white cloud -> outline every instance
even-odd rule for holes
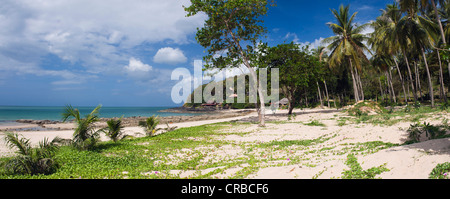
[[[320,37],[319,39],[316,39],[312,42],[301,42],[300,45],[303,46],[309,45],[309,49],[312,50],[310,49],[315,49],[321,46],[325,46],[325,47],[328,45],[324,44],[323,43],[324,38]]]
[[[137,58],[132,57],[131,59],[130,57],[129,63],[128,65],[124,67],[127,71],[132,72],[148,72],[152,70],[152,66],[145,64],[139,60],[135,59]]]
[[[187,62],[187,59],[182,51],[179,49],[178,48],[174,49],[170,47],[165,47],[167,48],[162,48],[158,50],[158,51],[154,57],[153,60],[157,63],[172,64],[176,64],[183,63]]]
[[[292,40],[295,44],[299,44],[299,39],[296,33],[292,33],[288,32],[284,38],[285,40],[292,39]]]
[[[52,53],[64,60],[80,64],[85,72],[94,74],[105,73],[118,73],[123,66],[123,62],[127,62],[135,47],[144,43],[149,44],[166,41],[178,44],[184,44],[194,42],[187,39],[189,35],[195,33],[197,27],[202,26],[206,16],[201,14],[193,17],[186,17],[186,13],[182,6],[191,4],[189,0],[169,0],[165,1],[155,0],[132,0],[128,1],[116,0],[98,0],[94,1],[88,0],[3,0],[0,9],[0,67],[18,67],[18,65],[28,65],[39,66],[42,57]],[[6,59],[11,59],[18,64],[14,66],[5,66]]]

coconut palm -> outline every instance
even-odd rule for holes
[[[62,140],[58,136],[50,142],[47,137],[39,143],[38,147],[33,148],[31,145],[30,140],[23,137],[19,137],[19,135],[15,133],[11,133],[7,132],[5,135],[5,142],[10,149],[17,148],[16,154],[18,155],[10,159],[5,162],[4,167],[6,171],[16,174],[27,174],[31,175],[42,174],[50,174],[56,171],[58,167],[58,163],[54,159],[55,154],[58,147],[58,143]]]
[[[97,106],[91,113],[85,116],[85,118],[81,118],[80,113],[78,109],[74,109],[71,105],[67,105],[64,112],[62,114],[63,118],[63,122],[67,121],[70,118],[74,118],[76,125],[75,131],[73,135],[72,144],[77,148],[81,150],[88,150],[92,148],[99,140],[99,132],[102,130],[96,130],[94,124],[96,122],[99,120],[98,115],[97,115],[102,105]]]
[[[107,123],[107,127],[101,130],[105,133],[105,135],[108,137],[115,142],[116,142],[119,140],[123,139],[128,136],[126,135],[124,135],[122,131],[123,130],[122,119],[124,117],[121,117],[121,118],[117,120],[113,119],[108,120],[106,123]]]
[[[433,10],[435,17],[436,23],[437,23],[439,27],[439,31],[442,41],[442,42],[445,46],[447,43],[445,36],[445,32],[442,24],[441,17],[439,11],[437,7],[437,3],[441,4],[439,5],[443,5],[447,2],[444,0],[420,0],[422,8],[426,8],[431,6]]]
[[[429,34],[426,29],[426,28],[431,22],[423,17],[418,15],[418,0],[400,0],[399,2],[401,10],[406,12],[406,14],[398,23],[398,29],[399,33],[403,35],[403,39],[399,39],[400,43],[405,50],[409,46],[415,49],[420,49],[421,54],[424,62],[427,74],[429,87],[429,91],[431,100],[431,106],[434,107],[434,95],[431,77],[425,51],[427,47],[431,46],[431,39]],[[408,43],[405,41],[409,41]]]
[[[162,128],[157,128],[157,126],[159,123],[160,122],[158,117],[153,116],[148,118],[144,121],[139,122],[139,125],[143,127],[148,137],[149,136],[153,136]]]
[[[374,29],[368,42],[371,46],[372,50],[375,54],[393,61],[397,69],[398,74],[402,85],[404,96],[405,103],[408,101],[405,86],[405,82],[402,76],[397,60],[398,59],[394,56],[398,54],[400,47],[397,41],[397,35],[395,34],[395,30],[398,22],[401,18],[402,14],[397,5],[397,3],[386,5],[386,9],[382,10],[382,15],[377,18],[376,21],[372,22],[371,25]]]
[[[350,69],[353,82],[354,93],[355,101],[364,100],[364,93],[361,86],[360,78],[358,74],[358,70],[361,70],[361,61],[368,61],[367,57],[365,56],[364,51],[370,51],[363,42],[369,38],[362,34],[362,32],[369,24],[365,24],[360,26],[356,25],[353,21],[357,13],[357,11],[350,16],[349,11],[349,6],[340,5],[339,11],[333,9],[331,10],[338,23],[329,23],[327,24],[335,35],[331,37],[324,39],[323,43],[329,43],[328,48],[331,52],[329,63],[330,67],[335,67],[345,63]]]

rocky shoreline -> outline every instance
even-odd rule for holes
[[[234,117],[245,116],[255,111],[253,110],[212,110],[190,111],[184,108],[182,109],[175,109],[168,110],[164,110],[163,112],[186,113],[205,113],[203,114],[188,116],[177,116],[159,117],[160,124],[166,124],[185,122],[199,121],[206,120],[221,119]],[[57,124],[64,124],[60,121],[44,120],[39,120],[21,119],[14,122],[25,124],[33,124],[45,127],[45,126],[49,126]],[[123,118],[122,123],[124,127],[138,126],[139,121],[143,121],[149,117],[134,116],[136,117],[131,117]],[[101,127],[105,125],[106,121],[113,119],[119,119],[117,118],[100,118],[97,126]],[[174,112],[178,110],[180,112]],[[70,123],[70,121],[66,123]]]

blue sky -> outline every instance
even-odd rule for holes
[[[107,106],[178,106],[171,101],[170,93],[172,88],[177,82],[170,80],[171,71],[179,66],[193,70],[193,61],[202,58],[205,50],[195,42],[196,27],[201,27],[205,19],[203,15],[187,18],[181,5],[189,5],[189,0],[98,0],[94,1],[88,0],[2,0],[0,7],[0,105],[41,106],[61,106],[67,104],[78,106],[94,106],[100,104]],[[347,1],[326,0],[318,1],[297,1],[279,0],[276,7],[271,8],[265,20],[265,25],[269,31],[267,40],[270,45],[293,41],[297,43],[319,46],[320,40],[333,35],[325,23],[334,21],[330,8],[337,9],[340,4],[350,4],[352,12],[358,12],[356,22],[365,23],[375,19],[386,5],[393,0]]]

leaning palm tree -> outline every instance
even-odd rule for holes
[[[327,24],[335,35],[331,37],[324,39],[323,43],[329,44],[327,48],[331,51],[329,62],[330,67],[335,67],[344,64],[348,64],[352,76],[355,101],[357,102],[364,99],[364,93],[361,85],[360,78],[358,74],[358,70],[361,70],[361,62],[364,61],[369,62],[363,51],[370,51],[363,42],[369,38],[362,34],[362,32],[369,24],[358,26],[353,22],[357,12],[353,13],[350,17],[349,10],[349,6],[340,5],[339,11],[333,9],[331,10],[338,23],[329,23]]]
[[[16,152],[17,156],[13,157],[5,162],[4,166],[5,170],[11,173],[16,174],[26,174],[31,175],[42,174],[46,175],[55,172],[58,167],[58,163],[56,162],[54,158],[56,151],[58,148],[58,143],[62,140],[58,137],[49,142],[47,138],[40,142],[39,143],[38,147],[33,148],[31,145],[30,140],[23,137],[20,138],[18,134],[12,133],[7,132],[4,139],[9,148],[15,148],[18,150]]]
[[[144,121],[139,122],[139,125],[144,128],[145,132],[146,132],[147,136],[153,136],[162,128],[157,128],[157,124],[158,125],[160,121],[159,121],[158,117],[153,116],[148,118]]]
[[[101,130],[105,133],[106,137],[107,136],[112,140],[115,142],[116,142],[119,140],[123,139],[128,136],[126,135],[124,135],[122,131],[123,130],[122,119],[124,117],[121,117],[121,118],[117,120],[113,119],[107,121],[107,127]]]
[[[88,150],[92,148],[99,140],[99,134],[100,130],[96,130],[94,124],[96,122],[99,120],[98,115],[97,115],[102,105],[97,106],[91,113],[85,116],[85,118],[81,118],[80,113],[78,109],[74,109],[71,105],[67,105],[64,112],[62,114],[63,118],[63,122],[67,121],[68,119],[73,117],[77,126],[73,135],[72,144],[77,148],[81,150]]]

